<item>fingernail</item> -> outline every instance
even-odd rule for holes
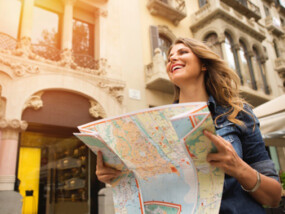
[[[206,130],[203,130],[204,135],[205,134],[206,134],[210,133]]]

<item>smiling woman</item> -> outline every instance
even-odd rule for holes
[[[218,151],[217,153],[208,154],[207,161],[213,166],[221,168],[226,174],[220,213],[266,213],[261,205],[278,206],[281,196],[281,187],[272,161],[270,160],[260,133],[258,121],[248,104],[239,96],[239,88],[240,80],[236,73],[222,59],[203,43],[193,39],[179,38],[169,50],[168,59],[167,72],[171,81],[175,86],[175,103],[207,101],[209,109],[214,120],[217,136],[205,130],[204,135],[210,139],[216,147]]]

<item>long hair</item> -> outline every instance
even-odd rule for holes
[[[228,115],[228,120],[236,124],[240,125],[244,125],[244,123],[236,118],[236,117],[241,110],[249,114],[243,107],[246,101],[239,96],[239,92],[240,80],[237,74],[231,69],[229,67],[225,61],[208,47],[204,43],[194,39],[186,38],[178,38],[170,48],[167,55],[169,55],[171,50],[174,45],[181,43],[190,48],[195,55],[199,58],[203,66],[207,67],[206,68],[204,79],[205,84],[207,93],[213,96],[216,102],[220,105],[224,106],[229,107],[229,111],[226,112],[220,115],[215,119],[215,124],[218,118],[224,115]],[[180,90],[175,84],[174,89],[174,100],[179,100]]]

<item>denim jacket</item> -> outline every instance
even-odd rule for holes
[[[258,120],[248,105],[244,105],[244,109],[249,112],[254,116],[254,120],[249,114],[240,111],[236,118],[243,121],[245,126],[236,125],[228,120],[226,115],[223,116],[217,119],[215,126],[217,135],[221,136],[232,144],[237,153],[246,163],[259,172],[278,181],[278,176],[274,167],[274,163],[270,159],[267,152],[260,132]],[[234,178],[226,174],[225,179],[222,199],[220,213],[224,214],[261,214],[266,212],[260,204],[246,192],[243,191],[238,181]],[[208,102],[208,106],[214,120],[219,115],[229,110],[228,108],[218,105],[212,96],[210,96]]]

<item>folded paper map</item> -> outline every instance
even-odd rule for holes
[[[203,102],[195,103],[173,104],[139,111],[115,117],[95,121],[78,127],[81,133],[74,134],[79,138],[96,154],[99,150],[102,152],[105,165],[121,170],[122,174],[112,182],[112,189],[116,214],[158,214],[162,213],[169,214],[207,214],[214,214],[219,212],[224,180],[224,173],[220,169],[210,166],[206,160],[207,153],[216,151],[214,145],[203,135],[204,128],[215,134],[215,128],[207,104]]]

